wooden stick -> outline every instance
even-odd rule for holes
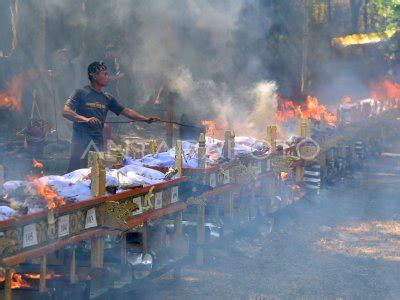
[[[5,281],[4,292],[4,296],[5,300],[11,300],[12,298],[12,291],[11,287],[12,277],[12,272],[10,268],[6,268],[5,275]]]
[[[295,176],[296,182],[301,182],[303,181],[304,169],[302,166],[296,166],[295,169]]]
[[[89,151],[88,158],[89,166],[91,169],[91,191],[92,195],[96,197],[105,195],[105,188],[106,182],[105,177],[105,157],[104,152],[99,152]]]
[[[71,284],[75,284],[78,282],[78,278],[76,272],[76,251],[74,246],[73,246],[71,255],[70,266],[70,282]]]
[[[143,251],[144,255],[145,254],[149,253],[148,234],[148,223],[146,222],[143,223],[142,233]]]
[[[223,148],[223,156],[227,159],[232,159],[234,155],[234,149],[235,145],[234,138],[235,140],[235,135],[233,131],[225,131],[225,140]]]
[[[307,138],[308,136],[308,119],[300,118],[299,117],[297,124],[297,132],[298,136],[302,137],[303,138]]]
[[[204,264],[204,253],[205,233],[205,204],[201,202],[198,206],[198,214],[197,235],[197,243],[196,260],[196,264],[200,266]]]
[[[127,263],[127,249],[126,234],[127,233],[123,232],[121,234],[121,264],[123,265]]]
[[[206,158],[205,160],[206,149],[205,145],[206,143],[205,134],[203,133],[201,133],[199,137],[199,141],[198,156],[198,167],[202,169],[204,169],[206,166]]]
[[[277,131],[277,126],[268,126],[267,129],[267,141],[269,145],[271,148],[271,152],[272,152],[276,151],[276,147]]]
[[[326,124],[325,115],[326,114],[322,113],[320,115],[320,124],[319,131],[325,131],[326,129]]]
[[[225,213],[226,218],[229,223],[231,223],[233,222],[234,214],[234,194],[233,192],[229,192],[228,194],[228,198],[226,198]]]
[[[167,120],[168,122],[166,126],[167,131],[166,133],[167,141],[167,145],[170,147],[172,147],[173,141],[173,123],[172,123],[174,119],[174,98],[173,93],[169,88],[168,93],[167,113]]]
[[[297,127],[297,131],[298,135],[302,138],[309,138],[311,135],[311,122],[309,119],[299,118],[298,120]],[[295,169],[296,178],[296,182],[302,182],[303,180],[304,171],[304,167],[302,166],[296,166]]]
[[[3,165],[0,165],[0,189],[2,189],[4,182],[4,169]]]
[[[103,266],[104,245],[104,238],[102,237],[91,238],[91,267],[94,268],[102,268]]]
[[[149,150],[150,154],[156,154],[158,151],[158,144],[156,139],[152,139],[150,142],[149,146]]]
[[[175,155],[175,166],[178,170],[178,176],[181,177],[183,173],[182,154],[183,154],[182,147],[182,142],[181,140],[177,140],[176,142]]]
[[[41,261],[40,276],[39,285],[39,289],[40,293],[44,293],[47,291],[46,284],[47,265],[47,255],[43,255]]]
[[[175,214],[174,225],[174,234],[177,235],[182,235],[183,229],[182,223],[183,219],[183,213],[184,212],[180,211]]]

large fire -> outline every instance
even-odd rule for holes
[[[37,191],[37,195],[38,195],[48,202],[48,209],[53,209],[57,207],[58,206],[65,205],[66,201],[61,197],[50,187],[45,182],[37,180],[35,180],[34,183]]]
[[[335,112],[328,111],[326,106],[320,104],[317,98],[309,96],[305,102],[301,104],[295,104],[292,100],[280,98],[278,101],[277,120],[282,123],[290,121],[298,117],[303,118],[309,118],[320,121],[322,117],[326,123],[330,125],[335,126],[337,120],[337,116]]]
[[[44,179],[39,180],[38,175],[31,174],[26,177],[27,180],[32,182],[36,190],[36,194],[40,197],[47,201],[48,205],[47,204],[48,209],[53,209],[59,206],[67,204],[67,202],[61,197],[48,185],[47,186],[47,181]],[[34,159],[33,160],[33,166],[36,168],[42,169],[43,168],[43,164]],[[44,175],[42,170],[39,175]]]
[[[35,159],[33,159],[33,167],[36,168],[41,169],[43,168],[43,164],[38,161]]]
[[[205,126],[205,132],[206,136],[209,136],[215,138],[223,138],[224,136],[225,131],[226,131],[228,126],[227,125],[225,121],[224,124],[223,124],[214,120],[203,120],[202,123],[203,126]]]
[[[400,103],[400,83],[396,83],[392,82],[389,80],[385,80],[382,82],[376,83],[372,83],[371,86],[371,98],[382,101],[383,102],[385,106],[398,107],[399,107]]]
[[[31,286],[28,282],[23,279],[21,274],[18,274],[14,272],[11,275],[11,287],[12,289],[27,288],[31,288]],[[0,282],[5,282],[5,275],[1,274],[0,277]]]
[[[14,76],[8,86],[6,91],[0,91],[0,109],[5,109],[12,110],[20,112],[22,111],[22,91],[24,86],[26,82],[25,78],[23,74],[19,74],[15,76]]]

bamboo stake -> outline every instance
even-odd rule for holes
[[[145,254],[149,253],[148,234],[148,226],[147,222],[144,222],[143,224],[142,233],[143,251],[144,255]]]
[[[127,263],[127,249],[126,234],[127,233],[123,232],[121,234],[121,264],[123,265]]]
[[[174,101],[173,92],[170,90],[168,90],[168,94],[167,113],[167,120],[168,122],[166,126],[167,131],[166,134],[167,139],[167,143],[169,147],[172,147],[173,141],[173,123],[172,123],[174,119]]]
[[[228,222],[231,223],[233,222],[234,214],[234,193],[229,191],[228,196],[226,199],[225,211],[225,215],[227,219]]]
[[[306,120],[302,118],[298,118],[296,129],[297,129],[297,135],[301,137],[302,138],[306,138],[307,134],[307,128],[306,130],[307,123],[306,125]],[[295,176],[296,182],[302,182],[303,180],[303,174],[304,168],[301,166],[296,166],[295,171]]]
[[[47,290],[46,286],[47,262],[47,255],[43,255],[41,261],[40,276],[39,285],[39,289],[40,293],[45,293]]]
[[[88,155],[88,158],[89,166],[91,169],[91,191],[92,195],[96,197],[105,195],[105,188],[106,184],[105,175],[105,167],[104,169],[105,163],[105,157],[104,152],[98,152],[90,151]]]
[[[5,277],[4,295],[5,300],[11,300],[12,298],[12,291],[11,287],[12,277],[12,272],[10,268],[6,268]]]
[[[183,229],[182,225],[183,217],[183,213],[184,212],[180,211],[176,213],[174,221],[174,234],[177,235],[182,235]]]
[[[277,131],[277,127],[275,126],[267,126],[267,141],[270,147],[271,147],[270,151],[272,152],[276,151],[276,145]]]
[[[150,154],[156,154],[158,151],[158,144],[156,139],[152,139],[149,144],[149,150]]]
[[[104,245],[104,238],[102,237],[91,238],[91,267],[94,268],[102,268],[103,266]]]
[[[183,163],[182,160],[182,142],[181,140],[177,140],[176,143],[175,152],[175,167],[177,168],[178,172],[178,176],[181,177],[183,173],[182,164]]]
[[[321,113],[320,116],[320,126],[319,131],[325,131],[326,129],[326,122],[324,113]]]
[[[199,137],[199,141],[198,156],[198,167],[202,169],[203,169],[206,167],[206,163],[205,159],[206,149],[205,145],[206,143],[205,134],[203,133],[201,133]]]
[[[0,165],[0,188],[3,186],[4,182],[4,169],[3,165]]]
[[[231,160],[234,156],[235,141],[235,135],[233,131],[225,131],[225,140],[223,150],[223,156],[227,159]]]
[[[71,284],[75,284],[78,282],[78,278],[76,272],[76,251],[74,246],[72,249],[70,264],[70,282]]]
[[[196,260],[196,264],[200,266],[204,264],[204,253],[205,233],[205,203],[200,203],[198,206],[198,214],[197,235],[197,243]]]

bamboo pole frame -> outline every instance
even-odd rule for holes
[[[182,148],[182,142],[181,140],[177,140],[176,142],[175,153],[175,167],[176,167],[178,171],[177,175],[180,177],[182,177],[183,173],[183,164],[182,157],[183,153]]]
[[[71,284],[75,284],[78,282],[78,278],[76,272],[76,249],[74,245],[71,252],[70,269],[70,282]]]
[[[47,265],[47,255],[43,255],[41,259],[40,275],[39,286],[39,291],[40,293],[44,293],[47,291],[46,284]]]
[[[198,205],[198,214],[197,218],[198,222],[197,227],[197,240],[196,259],[196,264],[200,266],[204,265],[204,254],[205,234],[205,203],[201,201]]]
[[[12,298],[12,291],[11,287],[12,277],[12,272],[10,268],[6,268],[5,274],[5,278],[4,295],[4,299],[7,300],[11,300]]]
[[[105,194],[106,180],[105,171],[105,157],[104,152],[99,152],[89,151],[88,158],[89,167],[91,168],[91,192],[93,196],[97,197],[106,195]]]
[[[205,135],[204,133],[200,133],[199,138],[198,158],[198,167],[201,169],[205,169],[206,165],[205,154],[206,156],[206,148],[205,146],[206,142]]]
[[[266,137],[267,142],[269,145],[271,149],[269,150],[272,152],[276,151],[276,147],[277,131],[277,126],[267,126],[267,139]]]

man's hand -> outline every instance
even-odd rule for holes
[[[146,122],[150,124],[151,123],[160,121],[160,118],[153,116],[152,117],[148,117],[146,121]]]
[[[101,123],[102,122],[98,119],[94,117],[90,117],[92,118],[87,118],[86,122],[92,125],[100,125]]]

